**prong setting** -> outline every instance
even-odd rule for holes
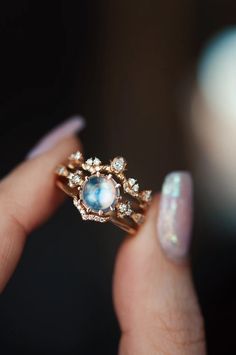
[[[61,180],[59,187],[66,183],[68,186],[62,189],[67,193],[74,198],[74,205],[78,208],[83,220],[91,220],[100,222],[113,221],[117,218],[125,222],[116,223],[121,226],[129,220],[131,224],[140,225],[143,221],[144,217],[144,213],[151,200],[151,190],[140,191],[139,183],[133,178],[128,178],[124,175],[127,165],[126,160],[122,157],[115,157],[108,165],[104,165],[97,157],[87,159],[85,162],[81,152],[76,152],[69,157],[67,166],[60,165],[55,172]],[[124,230],[129,230],[128,225]]]

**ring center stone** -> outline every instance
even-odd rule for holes
[[[97,212],[101,210],[104,212],[108,212],[115,204],[119,195],[119,190],[115,187],[116,183],[113,179],[109,179],[103,176],[91,176],[85,183],[82,192],[82,199],[86,207],[91,209],[92,211]]]

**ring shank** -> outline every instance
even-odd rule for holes
[[[126,221],[119,219],[115,217],[112,217],[110,221],[115,225],[117,226],[126,232],[130,234],[134,234],[137,230],[138,229],[138,225],[134,226],[129,225],[128,221]]]

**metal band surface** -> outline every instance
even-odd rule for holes
[[[136,179],[126,177],[127,163],[123,157],[116,157],[108,164],[104,164],[97,158],[90,158],[85,161],[82,152],[72,153],[65,165],[60,165],[56,168],[57,182],[58,187],[73,199],[74,204],[79,211],[83,220],[91,220],[103,223],[109,221],[132,235],[144,221],[146,211],[151,201],[151,190],[140,190],[139,185]]]

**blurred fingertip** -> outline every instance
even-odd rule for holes
[[[26,159],[32,159],[48,151],[58,144],[60,141],[70,136],[80,132],[85,128],[86,124],[86,122],[84,118],[80,116],[73,116],[68,119],[54,128],[52,130],[39,140],[39,142],[32,148],[28,154],[27,153]]]

